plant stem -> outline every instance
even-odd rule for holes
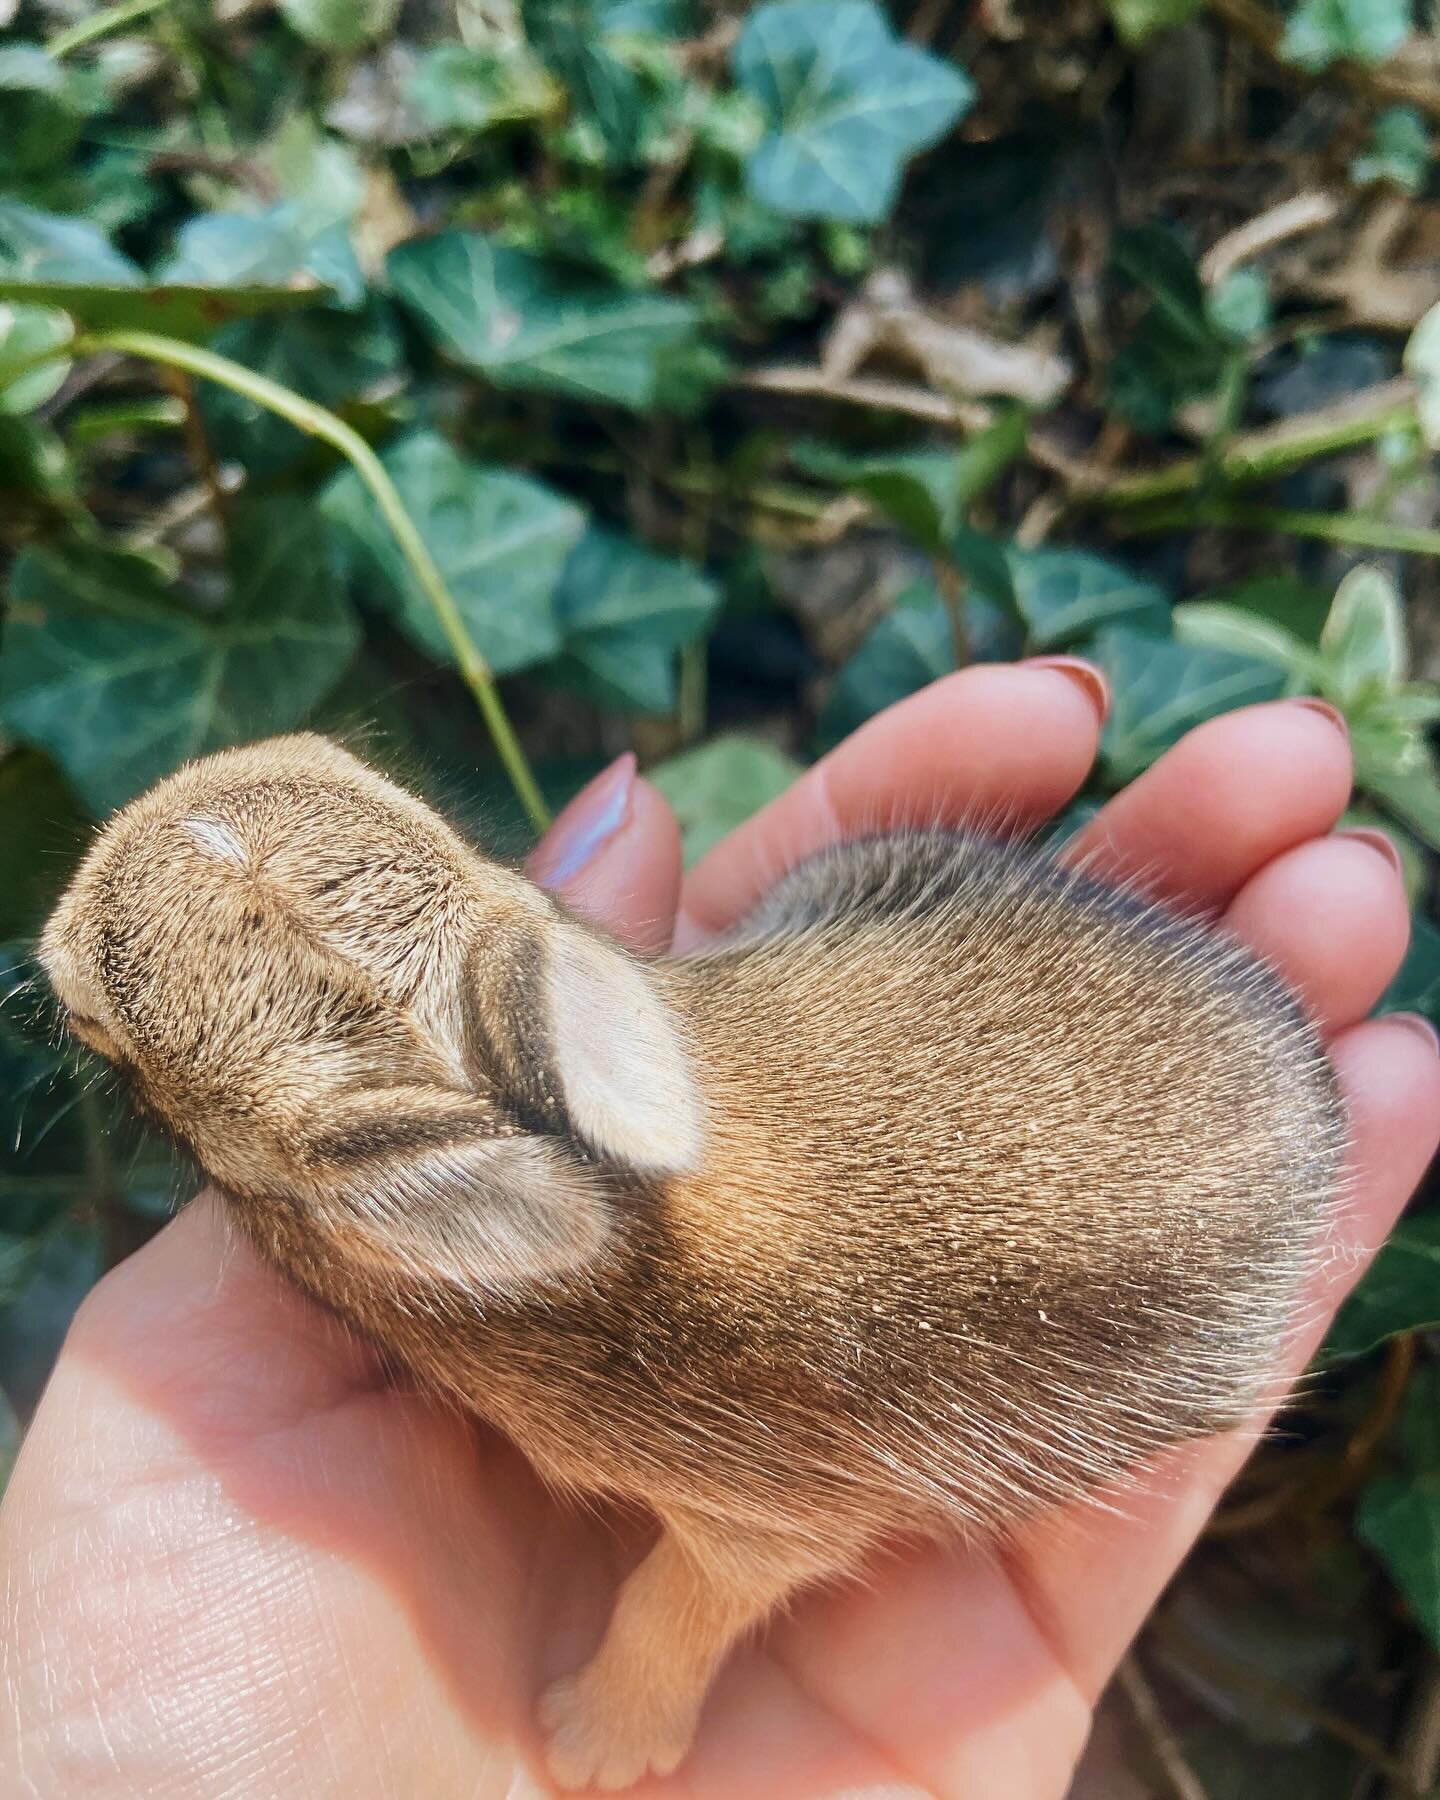
[[[1303,465],[1307,461],[1369,443],[1396,429],[1414,428],[1416,416],[1413,390],[1407,381],[1387,383],[1364,397],[1364,403],[1336,406],[1309,418],[1286,421],[1283,425],[1241,435],[1231,440],[1208,470],[1205,457],[1184,458],[1152,472],[1120,477],[1072,495],[1072,500],[1120,509],[1192,493],[1211,471],[1216,479],[1231,484],[1260,482]]]
[[[110,33],[169,4],[169,0],[117,0],[116,4],[104,8],[56,35],[46,47],[52,57],[59,59],[85,44]]]
[[[1129,528],[1140,534],[1199,524],[1229,525],[1242,528],[1280,532],[1344,544],[1440,557],[1440,529],[1404,526],[1351,513],[1335,515],[1271,506],[1251,505],[1221,499],[1205,500],[1158,508],[1131,521]]]
[[[87,335],[59,349],[72,356],[105,349],[175,368],[226,387],[283,418],[303,432],[328,443],[347,459],[374,499],[425,598],[432,607],[454,655],[459,672],[476,701],[511,782],[536,829],[542,832],[550,822],[549,811],[501,702],[491,668],[474,643],[446,583],[384,467],[369,444],[340,418],[283,386],[213,352],[182,341],[140,331],[104,331]]]

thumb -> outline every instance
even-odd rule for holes
[[[670,947],[681,881],[680,833],[672,810],[657,790],[638,776],[635,755],[626,753],[589,783],[564,809],[528,861],[529,874],[584,919],[605,929],[632,949],[656,953]]]

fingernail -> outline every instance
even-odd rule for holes
[[[1303,697],[1296,700],[1294,704],[1316,713],[1325,718],[1348,740],[1349,732],[1347,721],[1339,709],[1328,702],[1314,697]]]
[[[605,844],[614,838],[628,821],[637,770],[636,755],[628,751],[594,779],[566,806],[531,859],[530,873],[539,884],[550,887],[562,886],[577,877]]]
[[[1337,837],[1366,845],[1385,859],[1397,875],[1404,876],[1405,868],[1400,852],[1394,842],[1383,832],[1369,828],[1353,828],[1337,832]]]
[[[1047,656],[1026,659],[1025,667],[1053,669],[1067,676],[1081,688],[1095,709],[1102,726],[1109,715],[1111,704],[1111,691],[1107,678],[1097,666],[1084,659],[1071,656]]]
[[[1402,1025],[1424,1040],[1435,1055],[1440,1056],[1440,1034],[1429,1020],[1420,1014],[1412,1012],[1394,1012],[1383,1015],[1386,1021]]]

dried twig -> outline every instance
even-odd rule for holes
[[[1341,203],[1337,195],[1324,190],[1316,189],[1303,192],[1260,213],[1218,239],[1200,261],[1200,275],[1208,287],[1217,287],[1238,267],[1288,239],[1331,223],[1339,215]]]

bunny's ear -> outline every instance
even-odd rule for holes
[[[538,1130],[565,1131],[594,1156],[644,1175],[660,1177],[695,1172],[703,1151],[703,1108],[682,1030],[649,968],[620,948],[571,920],[555,917],[500,969],[494,957],[477,958],[471,982],[470,1043],[480,1071]]]
[[[522,1135],[495,1135],[495,1115],[463,1095],[418,1085],[360,1093],[303,1146],[300,1159],[304,1194],[349,1255],[401,1277],[448,1282],[470,1291],[513,1294],[539,1281],[580,1274],[599,1265],[613,1236],[613,1220],[598,1179],[553,1141]]]

